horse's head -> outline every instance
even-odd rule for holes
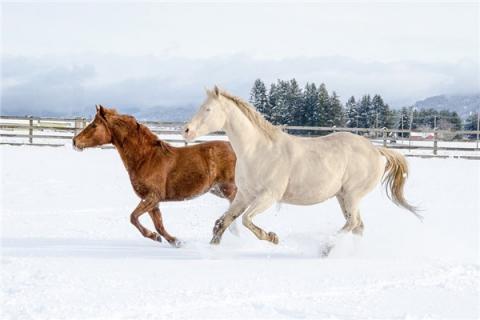
[[[73,145],[76,150],[80,151],[85,148],[94,147],[110,143],[112,142],[112,136],[111,131],[108,126],[107,117],[108,114],[115,112],[114,110],[108,109],[100,105],[96,107],[96,114],[94,120],[85,128],[78,134],[73,138]]]
[[[200,136],[223,129],[226,121],[226,115],[224,106],[219,88],[216,85],[213,90],[207,90],[207,97],[201,106],[198,111],[187,125],[185,125],[183,132],[183,136],[188,142]]]

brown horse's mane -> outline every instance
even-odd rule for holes
[[[105,109],[105,118],[110,126],[112,127],[112,131],[118,133],[126,139],[135,139],[139,141],[143,145],[148,145],[160,148],[164,154],[171,154],[173,149],[171,145],[164,141],[158,138],[149,128],[144,125],[139,123],[133,116],[120,114],[114,109]]]

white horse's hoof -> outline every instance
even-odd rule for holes
[[[216,245],[220,244],[220,242],[221,238],[218,236],[214,235],[211,240],[210,243],[212,245]]]
[[[272,242],[273,244],[277,244],[279,243],[279,239],[277,235],[273,232],[269,232],[268,235],[268,241]]]

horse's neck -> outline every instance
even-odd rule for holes
[[[231,102],[226,103],[232,103],[232,105],[227,106],[227,120],[224,129],[231,143],[232,147],[237,155],[237,159],[241,159],[245,157],[253,156],[253,153],[257,150],[271,144],[271,142],[265,134],[256,124],[251,122],[241,110]]]
[[[142,139],[140,132],[130,133],[126,136],[122,136],[119,132],[112,128],[113,141],[112,142],[115,146],[127,170],[130,174],[134,170],[146,155],[153,150],[153,145],[149,144],[146,139]]]

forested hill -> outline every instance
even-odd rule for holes
[[[463,95],[441,95],[429,97],[423,100],[417,101],[414,107],[426,109],[444,110],[448,110],[457,112],[462,118],[466,118],[472,113],[478,112],[480,108],[480,92],[479,94]]]
[[[324,84],[306,83],[303,89],[295,79],[285,80],[278,79],[276,83],[265,84],[261,79],[257,79],[252,87],[249,100],[266,119],[275,124],[298,126],[345,127],[372,128],[429,129],[436,128],[444,130],[462,130],[475,130],[477,126],[477,112],[469,112],[478,110],[479,95],[469,99],[451,99],[449,103],[442,104],[434,102],[428,105],[421,105],[404,107],[400,109],[392,109],[379,94],[365,94],[360,97],[351,96],[344,105],[335,91],[329,92]]]

